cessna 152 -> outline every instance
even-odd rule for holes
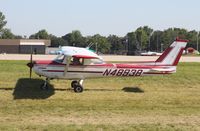
[[[156,61],[148,62],[139,62],[127,64],[117,64],[105,63],[102,58],[93,52],[85,48],[73,47],[67,46],[61,47],[58,57],[54,60],[48,61],[47,60],[43,61],[32,61],[32,54],[31,57],[31,62],[26,65],[30,68],[30,78],[32,73],[32,68],[37,75],[46,77],[46,81],[42,84],[41,89],[48,89],[48,84],[50,80],[55,79],[63,79],[72,80],[71,85],[74,91],[78,93],[83,91],[83,81],[88,78],[109,77],[121,76],[124,77],[134,77],[154,75],[160,75],[171,74],[176,72],[176,67],[178,63],[184,49],[188,41],[186,40],[176,39],[164,52]]]

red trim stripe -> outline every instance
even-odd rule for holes
[[[43,70],[41,71],[48,72],[64,72],[64,70]]]
[[[67,72],[80,73],[104,73],[101,71],[67,71]]]
[[[72,73],[70,72],[77,73],[104,73],[101,71],[66,71],[68,72]],[[64,70],[44,70],[42,71],[49,72],[64,72]]]
[[[128,65],[128,63],[132,64],[137,63],[142,63],[140,64],[144,63],[146,64],[150,63],[154,63],[156,61],[134,61],[132,62],[127,62]]]
[[[145,72],[142,74],[165,74],[163,75],[168,74],[173,74],[168,72],[167,73],[165,72]]]
[[[116,67],[119,68],[137,68],[142,69],[140,68],[145,69],[159,68],[163,69],[164,68],[165,69],[169,67],[165,67],[162,65],[134,65],[120,64],[116,64]]]
[[[85,66],[98,67],[114,67],[114,64],[97,64],[93,65],[82,65]],[[72,65],[72,67],[73,67],[73,66]]]

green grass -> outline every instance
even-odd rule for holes
[[[29,80],[29,70],[25,65],[28,61],[0,61],[0,130],[84,130],[154,130],[200,130],[200,63],[181,63],[178,67],[177,73],[169,76],[158,76],[131,78],[106,78],[86,80],[84,83],[85,91],[82,93],[77,94],[70,90],[70,81],[58,80],[51,81],[52,87],[47,91],[41,91],[39,87],[43,80],[34,74],[34,79]]]

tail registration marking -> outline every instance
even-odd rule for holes
[[[131,69],[107,69],[103,72],[103,76],[141,76],[143,72],[143,70]]]

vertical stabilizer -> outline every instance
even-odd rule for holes
[[[170,65],[175,66],[177,65],[184,50],[188,41],[189,40],[185,40],[177,39],[169,46],[171,47],[168,47],[160,57],[156,60],[156,64],[163,65]]]

